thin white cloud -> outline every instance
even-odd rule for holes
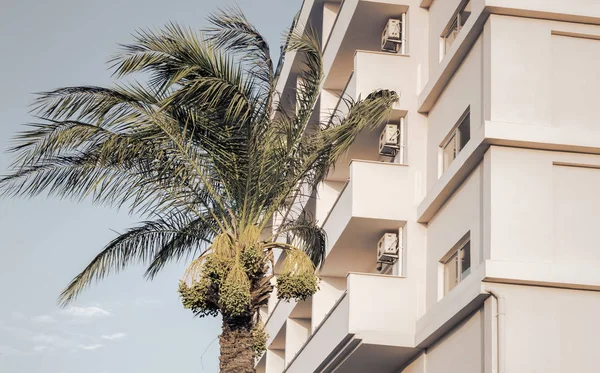
[[[101,344],[85,345],[81,345],[80,343],[79,348],[83,350],[92,351],[103,347],[103,345]]]
[[[34,333],[30,331],[31,330],[25,328],[6,325],[1,324],[1,320],[0,323],[0,330],[6,331],[10,335],[14,336],[18,338],[29,337],[33,335]]]
[[[103,335],[101,338],[108,340],[115,340],[123,338],[127,336],[127,334],[125,333],[119,332],[117,333],[116,333],[108,335]]]
[[[64,329],[65,330],[61,330],[61,334],[62,334],[69,337],[68,338],[79,340],[96,340],[96,338],[90,335],[84,334],[85,333],[76,332]]]
[[[41,352],[45,351],[49,349],[49,347],[45,345],[37,345],[32,348],[33,352]]]
[[[49,315],[40,315],[33,317],[31,320],[37,323],[52,323],[56,322],[56,320],[53,316]]]
[[[63,312],[68,315],[79,318],[88,318],[103,317],[110,316],[111,313],[99,307],[94,306],[86,307],[82,307],[72,306],[63,311]]]
[[[32,340],[37,343],[50,344],[52,345],[57,343],[62,342],[62,339],[55,336],[40,334],[41,335],[37,335],[33,336]]]
[[[15,319],[21,319],[25,318],[25,315],[24,314],[20,312],[15,311],[11,313],[12,317]]]
[[[72,349],[77,346],[78,342],[74,339],[55,334],[50,335],[48,334],[39,334],[32,336],[31,341],[37,346],[46,346],[48,350],[61,349]],[[42,347],[37,347],[38,352],[42,350]]]
[[[8,345],[2,344],[0,344],[0,357],[5,356],[20,356],[27,355],[28,353],[19,349],[13,347]]]
[[[64,330],[53,333],[43,333],[31,334],[24,339],[32,343],[27,351],[19,352],[18,350],[10,349],[11,346],[4,346],[0,345],[0,355],[7,354],[15,355],[19,354],[24,356],[39,353],[53,353],[59,351],[68,351],[72,352],[91,351],[104,347],[104,345],[99,343],[100,338],[79,333]],[[118,338],[120,333],[115,333],[109,337]]]

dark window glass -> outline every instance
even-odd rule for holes
[[[470,241],[468,241],[461,249],[461,278],[464,278],[464,276],[468,275],[471,266],[470,247]]]
[[[467,113],[467,114],[461,123],[458,128],[459,134],[459,151],[462,150],[467,143],[470,139],[470,113]]]
[[[461,10],[459,13],[460,25],[461,27],[465,25],[467,21],[471,14],[471,1],[469,0]]]

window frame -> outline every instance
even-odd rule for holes
[[[441,34],[440,37],[440,55],[439,59],[441,63],[443,58],[447,53],[460,33],[462,29],[471,15],[472,11],[469,12],[469,14],[463,22],[462,18],[465,11],[468,5],[472,3],[472,0],[463,0],[460,4]],[[447,41],[452,34],[454,34],[454,39],[448,46]]]
[[[469,142],[471,137],[471,128],[470,105],[460,117],[456,124],[452,128],[448,135],[444,139],[440,145],[440,161],[439,178],[446,171],[457,157],[460,152],[464,149]],[[468,138],[466,142],[462,143],[463,137],[462,127],[468,120]],[[446,150],[451,143],[454,147],[452,154],[452,159],[447,162],[446,154]]]
[[[471,241],[470,232],[469,232],[459,240],[453,247],[440,261],[442,270],[441,272],[443,277],[442,280],[443,282],[442,287],[443,291],[442,296],[446,295],[459,285],[467,277],[471,274],[472,265],[471,254]],[[455,277],[452,284],[450,286],[448,275],[448,270],[453,261],[456,261]],[[463,270],[464,264],[463,266],[465,249],[468,245],[468,258],[469,262],[467,268]]]

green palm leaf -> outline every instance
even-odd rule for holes
[[[200,316],[222,314],[225,334],[246,331],[259,324],[259,308],[265,305],[272,290],[273,249],[285,250],[284,272],[276,281],[283,298],[304,299],[316,291],[315,269],[324,262],[326,246],[326,233],[294,201],[311,195],[361,131],[373,129],[387,117],[397,97],[392,91],[376,91],[360,101],[346,100],[348,116],[340,117],[336,112],[324,124],[310,121],[322,87],[324,73],[320,43],[313,29],[300,34],[292,29],[286,40],[285,52],[296,52],[300,59],[300,83],[292,106],[274,91],[280,68],[274,69],[267,42],[238,8],[211,14],[210,27],[201,34],[172,23],[158,31],[141,31],[111,59],[115,78],[142,77],[142,83],[123,83],[110,88],[87,86],[62,88],[39,94],[33,106],[38,122],[19,134],[12,150],[16,157],[9,174],[0,179],[0,195],[15,197],[48,194],[79,201],[89,197],[97,204],[127,208],[148,220],[113,239],[67,287],[58,299],[62,305],[70,304],[88,285],[138,262],[147,266],[146,276],[152,280],[168,262],[193,259],[180,290],[185,306]]]

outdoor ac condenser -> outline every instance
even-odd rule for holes
[[[396,124],[391,124],[387,123],[381,133],[379,141],[379,154],[381,155],[394,157],[399,148],[399,126]]]
[[[402,19],[389,19],[386,25],[382,34],[381,50],[387,52],[397,53],[401,51],[403,40],[403,23]]]
[[[385,233],[381,238],[378,243],[377,252],[377,263],[394,263],[398,260],[399,252],[398,235],[395,233]]]

